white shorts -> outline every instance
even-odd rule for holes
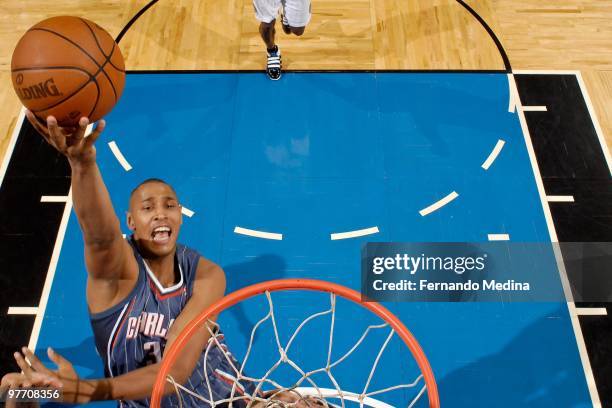
[[[257,20],[265,23],[269,23],[277,17],[280,7],[283,6],[284,23],[292,27],[305,27],[311,19],[311,0],[253,0],[253,3]]]

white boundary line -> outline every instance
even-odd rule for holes
[[[522,106],[522,110],[525,112],[547,112],[547,107],[545,106],[541,106],[534,105],[530,106]]]
[[[594,127],[601,146],[602,152],[608,165],[608,167],[611,177],[612,175],[612,159],[604,136],[594,108],[593,106],[585,83],[579,70],[576,75],[577,79],[591,119]]]
[[[195,212],[183,206],[181,208],[182,215],[183,213],[186,216],[191,218],[195,213]]]
[[[10,315],[37,315],[40,308],[36,307],[9,307],[8,310],[7,314]]]
[[[513,87],[514,81],[512,74],[510,73],[511,74],[507,74],[509,91],[509,102],[508,111],[509,113],[513,113],[515,111],[516,107],[516,98],[517,100],[516,89],[514,85]]]
[[[378,226],[373,227],[357,230],[345,232],[337,233],[331,233],[330,236],[331,240],[337,240],[353,238],[374,234],[379,232]]]
[[[548,202],[574,202],[574,196],[568,195],[570,196],[559,196],[549,195],[545,197]]]
[[[236,226],[233,231],[237,234],[245,235],[260,238],[274,240],[283,240],[283,235],[279,233],[274,233],[255,230],[240,227]]]
[[[607,309],[605,308],[576,308],[575,310],[577,315],[580,316],[607,316]]]
[[[63,203],[67,202],[68,198],[68,196],[41,196],[40,202],[43,203]]]
[[[491,166],[498,156],[505,144],[505,140],[499,139],[491,152],[485,161],[481,166],[484,170],[488,170],[490,166]]]
[[[491,241],[509,241],[510,239],[510,238],[509,234],[488,234],[488,240]]]
[[[589,392],[594,408],[601,408],[601,404],[596,386],[594,377],[580,325],[576,312],[576,308],[569,284],[562,256],[558,247],[553,244],[554,249],[561,280],[567,301],[567,305],[573,329]],[[541,175],[524,113],[521,108],[520,96],[517,100],[517,112],[535,179],[550,237],[552,243],[557,243],[558,240],[549,205],[546,199],[546,195]],[[519,92],[513,77],[512,82],[516,92]]]
[[[0,186],[2,185],[8,166],[14,150],[19,133],[22,127],[22,124],[25,118],[25,109],[26,108],[22,107],[20,112],[17,117],[11,137],[4,156],[2,162],[0,169]]]
[[[66,231],[72,208],[72,187],[69,192],[68,196],[62,217],[47,273],[38,309],[31,334],[28,346],[30,350],[35,350],[42,325],[51,290],[63,243]]]
[[[448,195],[427,207],[419,211],[419,212],[421,216],[425,216],[435,211],[449,203],[458,197],[460,195],[455,191],[450,192]]]
[[[110,149],[116,158],[117,160],[124,169],[125,171],[129,171],[133,168],[132,167],[126,159],[125,157],[120,150],[115,141],[107,142]]]

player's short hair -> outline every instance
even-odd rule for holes
[[[151,183],[160,183],[165,185],[169,187],[175,195],[177,195],[175,190],[174,189],[170,184],[163,180],[159,178],[148,178],[137,185],[132,191],[130,195],[130,199],[132,198],[134,194],[138,189],[144,185]]]

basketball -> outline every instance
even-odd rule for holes
[[[49,115],[55,116],[60,126],[71,127],[76,125],[81,117],[88,117],[91,122],[95,122],[110,112],[121,96],[125,81],[124,60],[119,48],[109,33],[95,23],[79,17],[60,16],[44,20],[31,27],[19,40],[12,56],[11,69],[13,86],[22,103],[44,122]]]

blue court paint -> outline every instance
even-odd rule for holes
[[[123,221],[131,188],[147,177],[161,177],[173,185],[185,206],[195,211],[195,217],[184,219],[181,240],[224,267],[230,291],[263,280],[288,277],[307,277],[325,279],[360,289],[360,246],[367,241],[486,241],[489,233],[508,233],[515,242],[547,242],[549,237],[517,114],[508,113],[508,81],[503,74],[397,74],[288,73],[276,84],[257,74],[181,74],[129,75],[123,99],[107,119],[109,128],[97,143],[99,164],[118,214]],[[452,407],[528,407],[589,406],[589,397],[566,305],[554,303],[444,304],[403,303],[386,305],[412,330],[426,352],[438,380],[442,405]],[[54,346],[75,362],[80,373],[89,377],[102,374],[101,364],[94,352],[84,296],[85,274],[80,233],[73,214],[69,224],[38,347]],[[266,312],[263,302],[253,301],[221,318],[229,342],[239,356],[245,352],[244,322],[255,322]],[[399,374],[412,369],[400,344],[394,344],[383,369],[376,371],[376,385],[393,385]],[[360,391],[373,354],[371,348],[361,353],[341,376],[349,391]],[[355,322],[368,322],[368,316],[355,310],[335,334],[339,350],[359,335]],[[325,322],[315,322],[303,351],[326,348]],[[375,226],[381,230],[377,235],[331,242],[330,234]],[[283,241],[272,241],[234,234],[234,226],[283,234]],[[418,212],[455,190],[460,197],[424,218]],[[125,173],[106,145],[114,139],[134,169]],[[499,138],[507,142],[488,172],[480,167]],[[327,306],[304,298],[297,311],[301,317]],[[294,328],[299,322],[288,317],[296,308],[284,307],[281,294],[278,312]],[[272,359],[273,354],[259,353],[250,360],[254,367]],[[271,339],[263,334],[258,338],[273,351]]]

